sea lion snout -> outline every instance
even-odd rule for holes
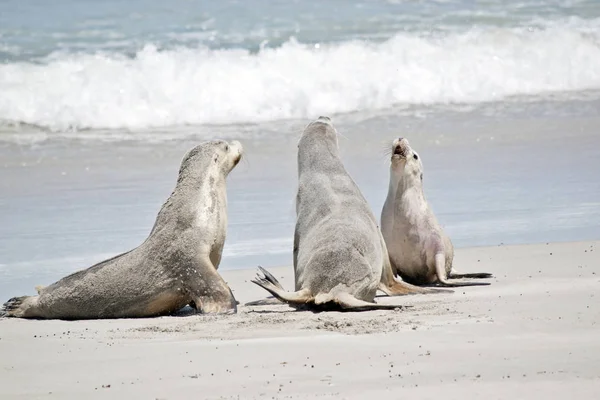
[[[393,157],[397,156],[401,158],[405,158],[409,152],[410,148],[408,141],[406,138],[399,137],[393,141],[392,157]]]
[[[393,154],[396,155],[404,156],[404,154],[401,146],[399,144],[394,147],[394,149]]]
[[[322,124],[327,125],[332,127],[333,126],[332,122],[330,118],[326,116],[319,116],[316,120],[312,121],[309,125],[316,124]]]
[[[243,152],[243,148],[242,144],[238,141],[237,140],[233,140],[229,143],[230,149],[231,151],[239,153],[240,157],[241,156]]]
[[[234,140],[229,143],[229,151],[230,151],[234,158],[233,157],[234,167],[238,164],[242,157],[243,153],[243,148],[242,144],[238,141]]]

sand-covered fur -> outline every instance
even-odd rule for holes
[[[298,187],[296,201],[296,224],[294,236],[293,261],[295,274],[295,292],[286,292],[273,276],[262,269],[258,277],[253,282],[267,290],[276,298],[295,307],[305,307],[322,310],[337,309],[358,311],[382,308],[393,308],[398,306],[375,304],[374,297],[381,285],[384,268],[391,272],[384,242],[371,209],[357,186],[346,170],[339,156],[337,132],[328,117],[321,117],[306,127],[298,144]],[[392,288],[388,286],[388,292],[393,292]],[[271,301],[263,301],[263,306]],[[392,279],[392,285],[397,283]]]
[[[148,317],[173,313],[188,304],[205,313],[236,312],[236,302],[230,289],[217,271],[226,235],[227,224],[226,177],[239,161],[242,154],[242,146],[237,140],[230,143],[220,140],[216,140],[198,145],[187,153],[182,161],[176,186],[171,195],[161,208],[153,228],[147,239],[139,246],[132,250],[70,275],[47,287],[38,289],[39,295],[12,298],[3,306],[8,317],[57,319],[79,319]]]

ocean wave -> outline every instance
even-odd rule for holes
[[[600,89],[600,19],[587,23],[583,30],[568,24],[536,28],[486,28],[434,37],[404,32],[382,43],[357,40],[326,44],[302,44],[293,39],[276,48],[263,48],[256,54],[243,49],[216,50],[202,47],[161,50],[148,44],[132,58],[116,53],[77,54],[55,53],[40,63],[18,62],[0,65],[0,119],[41,126],[56,131],[79,129],[141,129],[155,127],[184,125],[249,123],[286,119],[311,118],[318,115],[384,109],[400,104],[422,104],[477,103],[501,100],[521,95],[534,96],[555,93]]]

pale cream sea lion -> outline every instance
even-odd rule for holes
[[[50,319],[88,319],[150,317],[170,314],[189,304],[202,313],[234,313],[237,309],[237,303],[229,287],[217,271],[220,262],[227,229],[227,209],[226,178],[242,157],[242,145],[236,141],[229,142],[217,140],[203,143],[190,150],[182,160],[175,189],[160,210],[148,238],[139,246],[132,250],[70,275],[47,287],[38,289],[38,295],[12,298],[3,306],[7,317]]]
[[[423,189],[423,166],[420,157],[410,146],[407,139],[400,138],[393,141],[391,158],[389,191],[381,215],[381,228],[394,272],[407,282],[418,285],[425,284],[438,284],[442,286],[463,286],[490,285],[484,282],[449,282],[449,279],[460,278],[491,278],[492,274],[486,273],[458,274],[452,267],[454,252],[452,243],[439,224],[425,197]]]

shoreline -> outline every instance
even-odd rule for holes
[[[0,144],[1,169],[4,179],[0,180],[3,223],[0,227],[0,299],[32,293],[36,285],[47,285],[69,274],[137,246],[146,238],[164,201],[172,191],[181,157],[193,145],[209,136],[241,139],[249,156],[230,174],[227,185],[229,226],[221,267],[229,269],[260,265],[267,267],[290,265],[295,216],[294,200],[297,187],[296,143],[301,124],[292,127],[282,123],[273,125],[257,125],[252,132],[236,127],[213,127],[194,138],[181,137],[162,143],[99,142],[82,140],[52,141],[35,145]],[[340,121],[340,148],[345,165],[378,218],[387,193],[389,182],[389,162],[384,155],[384,144],[400,134],[408,138],[423,158],[425,194],[434,212],[457,249],[485,245],[596,240],[600,217],[599,190],[594,172],[600,168],[600,154],[596,132],[600,117],[588,115],[596,103],[591,102],[579,109],[570,103],[554,103],[551,116],[538,114],[546,107],[540,104],[530,116],[531,109],[513,109],[505,116],[491,116],[480,111],[429,115],[425,118],[390,115],[367,119]]]
[[[218,399],[255,398],[368,398],[380,394],[431,399],[443,391],[446,398],[495,394],[496,398],[563,398],[568,395],[592,399],[600,388],[600,311],[600,241],[595,241],[456,249],[455,266],[461,272],[493,272],[492,286],[455,288],[454,293],[377,298],[378,302],[414,306],[400,311],[373,311],[356,313],[296,311],[284,305],[246,308],[243,303],[265,297],[269,294],[249,281],[255,269],[226,270],[221,272],[240,303],[237,314],[225,316],[195,315],[138,319],[74,321],[40,321],[0,319],[0,397],[4,399],[29,398],[147,398],[174,399],[190,397]],[[287,289],[293,288],[293,267],[268,268]]]

